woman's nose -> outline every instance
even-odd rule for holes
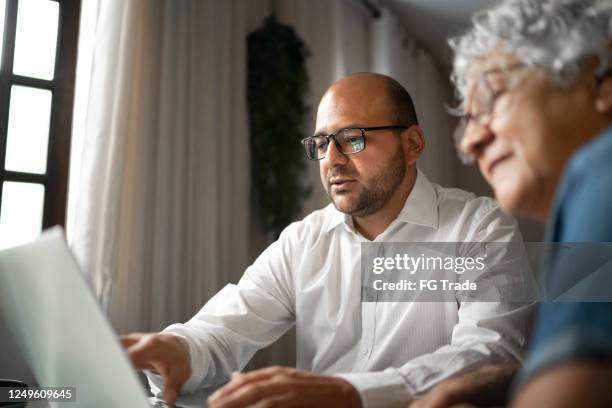
[[[470,121],[465,128],[458,144],[458,148],[462,154],[477,158],[481,156],[490,143],[494,140],[495,136],[488,126],[484,126],[479,124],[474,121]]]

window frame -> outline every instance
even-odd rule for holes
[[[37,79],[13,74],[13,67],[18,5],[18,0],[6,0],[6,6],[1,66],[0,67],[0,212],[3,183],[9,181],[42,184],[44,188],[43,220],[42,229],[57,225],[65,226],[72,122],[79,22],[81,0],[51,0],[59,3],[58,32],[55,60],[54,78],[50,80]],[[5,170],[11,85],[19,85],[50,90],[52,94],[47,157],[47,170],[45,174],[32,174]]]

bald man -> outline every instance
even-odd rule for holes
[[[147,375],[163,390],[166,401],[175,402],[178,393],[228,383],[212,395],[208,402],[210,407],[280,406],[379,406],[406,402],[449,376],[492,362],[520,362],[530,307],[496,302],[362,302],[360,255],[362,242],[520,242],[515,221],[501,213],[494,201],[456,189],[447,189],[431,183],[415,165],[425,145],[410,95],[397,82],[386,76],[366,73],[348,76],[334,83],[324,95],[318,108],[315,135],[302,141],[308,159],[319,162],[321,181],[333,203],[288,226],[245,272],[238,284],[228,284],[185,324],[174,324],[158,334],[132,334],[122,339],[135,366],[155,372]],[[295,325],[297,337],[297,368],[273,367],[240,374],[254,353],[275,341]],[[503,293],[507,280],[484,273],[482,277]]]

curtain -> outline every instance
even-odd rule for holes
[[[78,262],[92,283],[96,295],[119,332],[161,329],[168,324],[188,319],[222,286],[239,278],[248,264],[249,204],[249,146],[245,79],[248,0],[191,0],[175,1],[153,0],[98,0],[84,7],[84,17],[90,15],[89,26],[81,26],[85,36],[79,47],[68,216],[68,237]]]
[[[451,120],[444,106],[451,92],[448,79],[442,75],[431,56],[408,36],[396,17],[384,6],[381,10],[381,16],[372,22],[370,39],[371,59],[371,70],[391,76],[403,85],[411,95],[415,105],[420,124],[424,131],[426,146],[424,153],[417,164],[428,176],[433,181],[447,186],[456,184],[453,175],[457,160],[454,154],[451,138]]]

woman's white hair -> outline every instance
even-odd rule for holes
[[[457,88],[457,96],[463,101],[466,96],[466,85],[468,71],[472,62],[494,51],[513,54],[528,65],[542,68],[548,71],[554,84],[561,87],[568,87],[577,80],[580,74],[580,63],[584,57],[595,55],[599,57],[599,65],[597,74],[602,75],[609,64],[612,38],[612,0],[508,0],[490,9],[479,12],[473,16],[471,28],[463,35],[450,39],[449,43],[454,52],[454,58],[452,79]]]

